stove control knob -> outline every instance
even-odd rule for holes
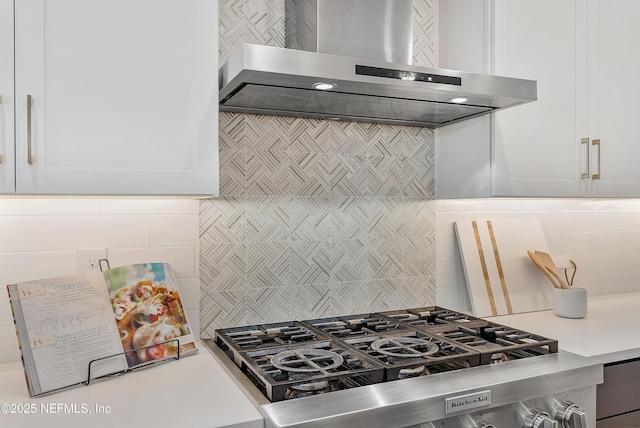
[[[551,418],[549,414],[545,412],[538,409],[533,409],[526,417],[524,423],[523,428],[559,428],[559,424],[557,420]]]
[[[485,420],[481,415],[480,417],[472,415],[473,416],[462,417],[461,426],[476,428],[496,428],[491,424]]]
[[[561,421],[566,428],[588,428],[588,421],[586,412],[580,407],[574,403],[568,402],[557,410],[555,414],[557,419]]]

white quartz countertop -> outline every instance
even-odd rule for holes
[[[590,297],[588,303],[588,312],[585,318],[579,319],[572,319],[559,317],[551,310],[493,317],[488,319],[494,322],[524,330],[558,340],[560,349],[588,357],[605,364],[612,362],[640,358],[640,333],[637,328],[640,324],[640,292],[613,294]]]
[[[38,398],[29,398],[23,372],[20,363],[0,364],[0,425],[15,428],[39,426],[72,428],[90,426],[94,428],[121,426],[155,426],[256,428],[264,426],[262,415],[202,343],[197,354],[149,368]],[[580,319],[559,318],[552,310],[487,318],[492,321],[535,333],[558,340],[560,349],[588,357],[605,364],[640,357],[640,333],[636,330],[640,322],[640,292],[590,297],[587,317]]]
[[[70,428],[135,427],[162,427],[211,428],[215,427],[256,428],[265,426],[262,415],[202,343],[198,345],[200,349],[197,354],[104,380],[97,381],[88,386],[81,386],[38,398],[29,398],[21,363],[10,363],[0,364],[0,427],[23,428],[38,426],[53,428],[58,427]]]

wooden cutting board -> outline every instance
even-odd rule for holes
[[[454,222],[454,227],[462,261],[473,314],[482,317],[544,310],[553,308],[553,286],[541,271],[531,262],[526,250],[536,250],[549,252],[545,234],[540,221],[533,218],[487,220],[483,219],[458,221]]]

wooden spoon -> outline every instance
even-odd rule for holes
[[[528,249],[527,253],[535,265],[538,266],[545,275],[550,281],[555,288],[561,288],[561,284],[557,282],[555,277],[550,274],[547,268],[541,259],[532,251]]]
[[[539,251],[535,251],[535,255],[539,258],[546,269],[557,281],[561,288],[566,289],[570,288],[566,281],[562,278],[558,272],[554,262],[551,257],[549,253]]]

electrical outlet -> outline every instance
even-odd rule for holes
[[[107,252],[106,248],[92,248],[88,249],[77,249],[77,271],[78,273],[97,270],[99,269],[99,260],[107,258]]]

